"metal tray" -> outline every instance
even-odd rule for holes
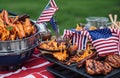
[[[94,75],[94,76],[87,74],[86,70],[84,66],[78,69],[77,67],[76,69],[76,64],[73,64],[69,66],[65,65],[61,63],[56,59],[51,56],[53,55],[45,54],[44,53],[43,57],[50,61],[55,63],[56,64],[61,66],[65,68],[75,72],[88,78],[120,78],[120,67],[119,69],[115,69],[111,72],[105,76],[106,75]]]
[[[60,52],[61,50],[49,50],[42,48],[38,47],[39,50],[41,51],[52,52]],[[64,50],[62,50],[62,51],[63,51]]]
[[[81,78],[85,78],[85,77],[80,75],[80,74],[77,73],[67,69],[59,65],[55,64],[54,65],[47,67],[47,70],[52,73],[58,77],[63,78],[76,78],[80,77]]]

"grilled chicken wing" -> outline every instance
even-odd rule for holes
[[[93,59],[90,59],[86,61],[86,69],[87,73],[91,75],[102,74],[106,75],[107,74],[112,71],[112,67],[106,62],[97,61]]]
[[[112,72],[112,67],[106,62],[101,63],[103,64],[103,73],[101,74],[107,75],[111,70]]]
[[[111,65],[112,67],[116,68],[120,68],[120,55],[115,54],[113,55],[108,55],[105,60],[105,61]]]
[[[86,70],[88,74],[93,75],[96,73],[95,70],[94,60],[90,59],[88,60],[86,60]]]

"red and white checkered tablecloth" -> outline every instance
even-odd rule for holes
[[[51,63],[42,57],[40,57],[40,53],[36,48],[33,54],[30,58],[30,59],[24,62],[18,70],[12,71],[0,71],[0,78],[55,78],[55,76],[50,73],[50,72],[46,70],[46,67],[52,65],[52,63]]]

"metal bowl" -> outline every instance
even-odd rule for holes
[[[40,32],[42,39],[42,41],[50,40],[52,35],[50,30],[46,30],[48,31]]]
[[[0,57],[0,67],[2,67],[2,68],[5,67],[9,67],[13,66],[14,69],[17,65],[18,66],[22,64],[20,63],[22,63],[27,60],[28,60],[30,56],[31,56],[34,51],[34,46],[33,49],[30,49],[24,50],[18,53],[17,52],[15,53],[11,53],[1,56]],[[1,71],[1,68],[0,69]],[[15,67],[14,67],[14,66],[15,66]]]
[[[46,27],[48,25],[45,23],[41,23],[36,25],[39,25],[40,29],[40,33],[42,41],[50,40],[50,39],[52,35],[51,30]]]
[[[2,53],[7,54],[5,53],[9,53],[18,52],[16,53],[23,51],[21,50],[25,50],[33,47],[39,44],[40,34],[39,26],[35,25],[37,29],[37,32],[34,34],[30,36],[23,39],[19,39],[11,41],[12,40],[8,41],[0,41],[0,56],[4,54]]]
[[[0,67],[3,66],[1,67],[6,66],[15,66],[20,64],[26,60],[30,57],[34,50],[34,48],[35,48],[39,45],[41,38],[40,33],[40,29],[38,25],[37,26],[33,21],[32,23],[36,25],[34,25],[37,29],[37,32],[34,34],[30,36],[23,39],[20,39],[12,41],[0,41]]]

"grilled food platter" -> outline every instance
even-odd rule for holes
[[[79,57],[75,54],[70,56],[71,55],[65,55],[64,51],[63,50],[63,55],[62,54],[58,54],[58,55],[57,57],[57,53],[56,51],[56,56],[54,52],[52,53],[54,54],[43,54],[43,57],[56,64],[59,66],[63,66],[62,67],[75,72],[88,78],[109,78],[116,77],[116,78],[120,77],[120,64],[119,62],[120,56],[116,54],[112,55],[109,55],[105,57],[101,57],[97,56],[97,52],[93,52],[93,53],[88,51],[89,54],[88,55],[86,49],[85,51],[82,55],[82,52]],[[61,57],[64,56],[62,55],[67,56],[65,57]],[[84,54],[84,59],[83,57]],[[86,58],[85,56],[86,54]]]
[[[45,53],[45,55],[43,52],[43,57],[44,57],[50,61],[53,62],[59,66],[61,66],[67,69],[75,72],[88,78],[111,78],[115,77],[118,78],[120,77],[119,73],[120,75],[120,56],[119,54],[111,53],[113,54],[99,55],[99,54],[95,48],[92,44],[92,41],[88,40],[87,45],[86,43],[86,48],[83,50],[78,50],[78,45],[76,44],[71,44],[70,40],[67,44],[69,44],[69,47],[66,49],[62,51],[58,52]]]
[[[79,68],[76,67],[76,64],[73,64],[69,65],[69,66],[62,63],[56,59],[51,55],[47,54],[43,55],[43,57],[52,62],[58,65],[58,67],[61,66],[62,66],[62,67],[75,72],[88,78],[119,78],[120,77],[119,73],[120,75],[120,68],[114,69],[108,74],[106,75],[89,75],[86,71],[86,70],[85,66],[83,66]]]

